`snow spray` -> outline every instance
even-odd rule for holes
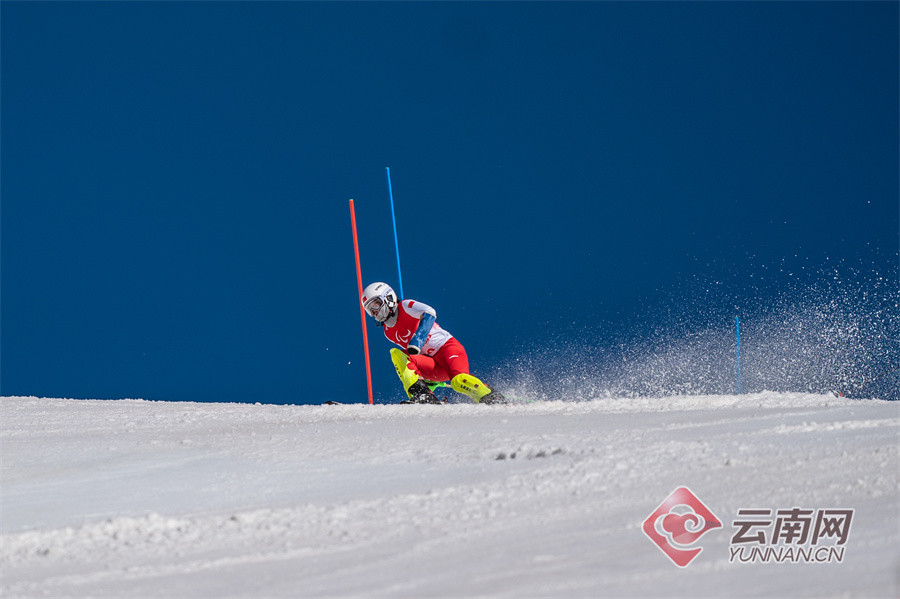
[[[832,393],[847,397],[900,400],[900,296],[896,266],[884,275],[874,269],[843,264],[821,269],[793,282],[777,281],[769,287],[732,292],[717,281],[696,279],[666,293],[661,307],[651,308],[608,322],[602,321],[545,327],[552,332],[496,367],[494,375],[514,396],[544,400],[590,400],[608,397],[656,397],[676,395],[720,395],[734,392],[737,382],[738,393],[779,392]],[[739,307],[740,320],[733,315]]]
[[[736,354],[736,392],[739,396],[741,393],[741,382],[740,359],[740,328],[739,317],[735,317]]]

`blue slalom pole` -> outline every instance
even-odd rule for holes
[[[406,297],[403,290],[402,277],[400,262],[399,248],[393,196],[392,191],[390,172],[389,167],[386,167],[387,184],[388,188],[393,229],[394,236],[396,257],[397,261],[398,279],[400,294],[400,299],[404,299]]]
[[[737,388],[737,394],[741,394],[741,380],[740,357],[740,334],[739,317],[736,316],[735,321],[736,347],[736,366]]]

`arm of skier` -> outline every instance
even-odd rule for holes
[[[420,353],[422,348],[426,342],[432,328],[436,320],[436,313],[434,309],[427,305],[416,302],[409,307],[408,311],[412,312],[414,310],[421,311],[419,323],[415,332],[408,343],[407,352],[410,355],[416,355]]]

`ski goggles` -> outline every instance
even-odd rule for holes
[[[376,297],[369,300],[364,306],[365,311],[378,322],[382,322],[387,319],[389,310],[387,310],[387,305],[383,299],[379,297]]]

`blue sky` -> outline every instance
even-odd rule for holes
[[[0,6],[0,170],[0,311],[0,393],[48,396],[295,403],[366,400],[361,338],[347,199],[356,199],[364,279],[397,282],[384,168],[391,167],[406,294],[436,307],[440,323],[467,345],[475,372],[489,375],[520,356],[577,357],[583,347],[614,347],[642,321],[696,310],[692,303],[672,300],[716,282],[727,318],[777,297],[801,273],[812,285],[828,266],[841,263],[896,282],[898,239],[898,3],[892,2],[591,3],[3,2]],[[370,329],[376,401],[400,399],[383,336]]]

